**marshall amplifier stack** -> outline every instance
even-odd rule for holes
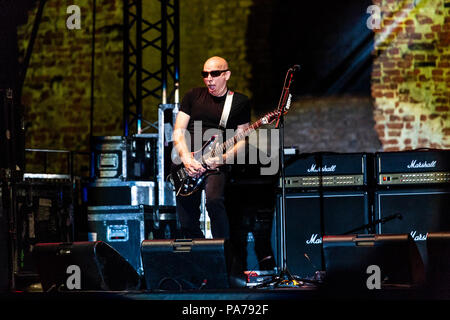
[[[387,153],[383,152],[375,154],[376,176],[377,187],[375,193],[374,218],[389,220],[384,223],[377,225],[377,232],[381,234],[404,233],[410,234],[417,244],[426,268],[428,259],[426,247],[427,234],[434,232],[450,231],[450,150],[415,150],[413,151],[391,152]]]
[[[285,187],[286,193],[284,218],[285,216],[285,225],[286,264],[290,272],[304,278],[313,276],[316,271],[325,269],[322,251],[322,235],[342,235],[354,230],[358,233],[367,233],[365,226],[371,222],[369,188],[371,181],[373,157],[369,154],[363,153],[331,153],[297,154],[290,155],[285,153]],[[280,191],[277,197],[277,208],[276,212],[278,225],[277,229],[279,234],[282,209],[282,196]],[[280,264],[281,243],[282,239],[278,235],[277,258]]]

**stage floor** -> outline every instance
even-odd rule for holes
[[[17,291],[1,294],[2,299],[10,300],[44,300],[48,299],[65,300],[121,300],[125,301],[130,300],[140,301],[144,300],[165,301],[197,301],[201,300],[218,301],[222,300],[245,301],[256,301],[311,300],[377,300],[450,300],[450,287],[446,288],[414,287],[402,285],[396,285],[384,286],[380,289],[374,289],[347,287],[345,285],[332,287],[324,285],[304,284],[297,286],[288,286],[278,285],[259,288],[252,287],[220,289],[176,290],[141,290],[119,291],[75,290],[45,292],[39,291]]]
[[[442,290],[423,288],[394,287],[371,290],[358,290],[342,287],[330,288],[305,285],[300,287],[248,288],[213,290],[152,291],[145,290],[129,291],[78,291],[56,292],[13,292],[0,295],[0,303],[8,307],[35,315],[39,312],[47,316],[59,315],[55,310],[67,310],[66,314],[70,314],[71,318],[100,316],[126,314],[127,318],[144,314],[146,319],[162,316],[166,319],[287,319],[297,318],[301,315],[308,316],[340,315],[347,316],[359,315],[380,318],[397,313],[403,317],[416,316],[421,312],[435,311],[439,308],[446,312],[450,295],[450,289]]]

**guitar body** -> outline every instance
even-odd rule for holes
[[[205,143],[201,149],[193,153],[194,159],[201,163],[206,168],[205,158],[206,159],[213,155],[222,155],[224,150],[227,150],[233,146],[236,142],[241,140],[247,136],[262,125],[268,124],[275,120],[275,119],[281,112],[277,110],[267,114],[263,117],[241,132],[238,133],[232,138],[219,145],[216,140],[218,136],[213,136],[209,141]],[[178,157],[178,161],[173,161],[168,179],[173,185],[177,196],[188,196],[201,188],[207,176],[218,172],[218,169],[211,170],[207,170],[201,175],[197,177],[192,177],[188,175],[183,164]],[[289,97],[287,107],[290,103],[290,95]]]
[[[173,185],[177,196],[186,196],[190,195],[202,187],[204,183],[207,176],[213,173],[217,173],[217,170],[206,170],[203,174],[198,177],[192,177],[188,175],[183,164],[179,158],[177,164],[172,163],[170,173],[168,179]],[[214,147],[217,136],[213,136],[209,141],[205,143],[201,149],[193,153],[194,159],[206,166],[203,159],[203,155],[211,151]]]

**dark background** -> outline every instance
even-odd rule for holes
[[[370,0],[338,1],[327,0],[321,1],[257,1],[250,16],[247,38],[248,46],[248,56],[253,68],[253,79],[257,79],[252,84],[256,105],[266,105],[279,99],[287,70],[298,63],[302,69],[296,74],[290,92],[300,96],[324,96],[348,94],[370,96],[370,77],[372,60],[371,53],[373,46],[373,32],[367,28],[366,22],[370,15],[366,12],[368,6],[373,5]],[[260,18],[269,22],[263,27],[257,22]]]

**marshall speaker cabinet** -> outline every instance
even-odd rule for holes
[[[324,270],[324,260],[322,246],[322,236],[344,234],[355,230],[359,233],[369,232],[368,225],[371,221],[370,206],[370,194],[367,190],[372,170],[371,162],[374,158],[365,153],[315,153],[313,154],[301,154],[287,155],[285,162],[285,183],[286,195],[285,202],[286,208],[284,216],[285,220],[285,233],[286,265],[290,272],[302,277],[312,277],[317,270]],[[277,223],[277,262],[279,266],[283,259],[281,228],[282,217],[282,197],[279,193],[277,201],[276,219]]]
[[[325,191],[323,192],[302,192],[286,194],[285,230],[286,258],[287,268],[291,273],[301,277],[312,277],[317,270],[324,270],[322,250],[322,235],[337,235],[344,234],[368,224],[370,219],[369,214],[368,194],[364,191]],[[278,263],[280,263],[281,244],[280,229],[282,196],[278,194],[276,216],[278,237],[277,256]],[[363,227],[358,233],[368,232]]]
[[[409,233],[416,242],[426,268],[428,259],[426,244],[427,234],[433,232],[450,231],[450,151],[438,150],[430,150],[426,151],[412,151],[385,153],[378,153],[376,157],[377,189],[374,200],[375,204],[374,219],[383,219],[390,218],[386,222],[377,225],[377,233],[383,234],[396,233]]]
[[[449,213],[450,201],[450,188],[448,189],[413,189],[387,190],[377,191],[375,198],[375,215],[376,219],[381,219],[389,217],[397,217],[382,224],[378,224],[377,233],[383,234],[398,233],[409,233],[416,242],[426,268],[428,259],[427,255],[426,242],[428,232],[450,231],[450,217]]]

